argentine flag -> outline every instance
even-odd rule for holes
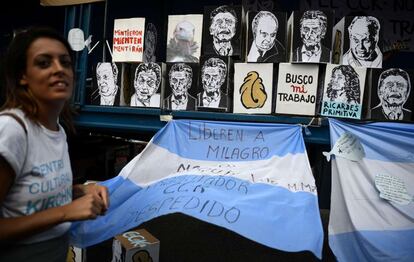
[[[359,161],[352,161],[342,157],[336,156],[332,162],[332,184],[331,209],[329,223],[329,243],[332,250],[339,261],[414,261],[414,205],[413,201],[414,187],[414,124],[383,122],[364,124],[353,124],[330,119],[330,133],[332,146],[346,133],[356,136],[366,155]],[[352,150],[351,144],[345,149],[349,154]],[[341,144],[346,147],[345,143]]]
[[[172,213],[179,212],[228,229],[259,243],[277,249],[292,252],[308,250],[321,259],[323,240],[323,231],[319,213],[316,187],[307,156],[301,129],[299,125],[220,122],[192,120],[173,120],[157,133],[142,152],[126,165],[118,176],[103,183],[109,187],[111,205],[106,215],[95,220],[74,223],[71,230],[71,242],[77,247],[86,247],[105,240],[139,225],[144,222],[156,217]]]

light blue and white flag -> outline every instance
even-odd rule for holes
[[[89,246],[114,236],[153,218],[171,213],[179,212],[228,229],[259,243],[277,249],[292,252],[309,250],[321,259],[323,240],[323,231],[319,213],[316,188],[308,160],[300,126],[284,124],[261,124],[183,120],[175,120],[170,122],[156,134],[144,150],[129,163],[118,176],[103,183],[109,187],[111,205],[106,215],[95,220],[74,223],[71,232],[72,243],[80,247]]]
[[[414,190],[414,124],[383,122],[364,124],[355,124],[342,122],[334,119],[329,119],[330,126],[331,144],[335,145],[340,140],[340,146],[334,146],[336,154],[332,163],[332,183],[331,210],[329,224],[329,243],[338,261],[414,261],[414,204],[413,200]],[[352,152],[361,157],[349,157]],[[351,139],[342,139],[345,137],[351,137]],[[342,155],[344,147],[346,152]]]

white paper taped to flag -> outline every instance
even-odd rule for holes
[[[332,161],[332,184],[331,209],[329,223],[329,243],[332,250],[339,261],[414,261],[414,205],[412,198],[414,191],[414,124],[383,122],[365,124],[353,124],[330,119],[331,144],[334,145],[339,138],[345,133],[349,133],[357,137],[365,153],[364,157],[359,161],[355,161],[342,157],[335,157]]]

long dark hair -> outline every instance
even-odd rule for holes
[[[28,118],[38,124],[38,113],[39,109],[36,100],[26,87],[20,84],[20,80],[26,71],[27,61],[27,52],[33,42],[40,38],[48,38],[56,40],[62,43],[71,55],[71,50],[72,50],[67,40],[60,34],[52,28],[44,27],[33,27],[17,33],[11,42],[8,49],[5,60],[4,72],[6,91],[6,101],[0,110],[15,108],[19,108],[26,114]],[[60,119],[66,127],[71,132],[75,131],[72,119],[73,111],[68,100],[66,102],[60,114]]]

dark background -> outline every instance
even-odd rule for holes
[[[263,246],[223,228],[180,214],[173,214],[153,219],[141,225],[161,241],[160,255],[160,261],[319,261],[309,252],[301,252],[295,253],[283,252]],[[241,5],[241,1],[231,1],[209,0],[205,1],[183,0],[158,0],[146,1],[108,0],[108,10],[105,35],[104,31],[104,3],[95,3],[92,7],[92,16],[90,22],[90,32],[93,36],[93,43],[101,41],[94,51],[88,58],[88,67],[87,78],[92,78],[92,65],[109,58],[109,53],[103,44],[106,39],[111,43],[114,19],[141,16],[145,16],[148,21],[155,24],[159,33],[157,43],[157,61],[165,61],[167,14],[203,14],[204,6],[227,4]],[[121,130],[114,130],[113,135],[104,135],[81,130],[76,136],[69,137],[69,146],[75,179],[79,183],[88,179],[93,180],[106,180],[116,175],[129,160],[143,149],[145,142],[150,140],[150,135],[136,132],[134,141],[124,139],[115,135],[123,136]],[[13,35],[14,30],[33,25],[46,25],[51,26],[63,32],[65,23],[65,7],[41,7],[38,0],[12,1],[4,5],[0,10],[0,47],[1,69],[6,66],[2,61],[7,47]],[[320,152],[330,150],[330,145],[306,144],[308,155],[318,190],[319,203],[325,234],[323,261],[335,261],[327,245],[327,227],[330,203],[330,166]],[[414,60],[414,53],[390,52],[384,55],[384,68],[395,67],[410,68]],[[111,241],[87,249],[88,261],[111,261]],[[272,2],[277,11],[288,12],[299,9],[299,0],[284,0]],[[4,102],[4,89],[2,81],[0,87],[1,92],[0,103]]]

